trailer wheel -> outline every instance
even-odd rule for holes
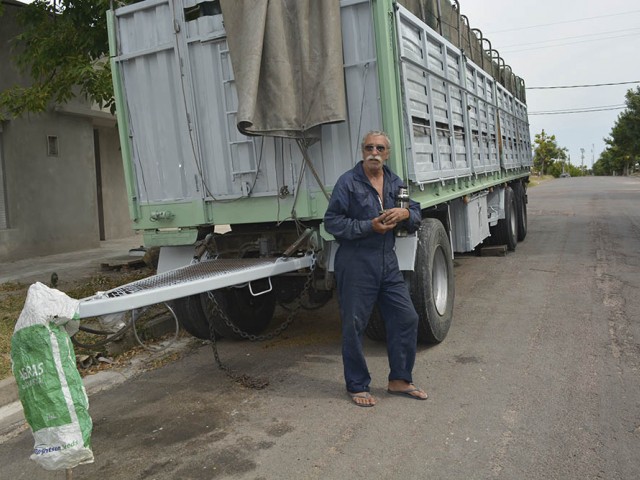
[[[528,225],[527,214],[527,204],[526,191],[523,183],[518,181],[513,184],[513,188],[516,200],[517,210],[517,241],[522,241],[526,238]]]
[[[169,303],[173,309],[177,317],[179,322],[183,329],[193,336],[200,339],[206,340],[210,339],[210,333],[208,320],[201,303],[199,295],[193,295],[191,296],[177,299]]]
[[[240,288],[231,287],[211,292],[219,307],[228,318],[231,323],[244,333],[251,335],[257,335],[264,331],[270,324],[276,306],[276,296],[273,291],[257,296],[253,296],[248,287]],[[223,317],[213,310],[212,300],[208,296],[208,292],[200,294],[201,305],[207,317],[208,321],[212,322],[215,331],[224,337],[240,339],[242,335],[237,333],[233,328],[229,326]]]
[[[509,251],[515,251],[517,245],[518,237],[517,207],[515,195],[513,191],[510,187],[505,187],[505,218],[499,220],[496,226],[490,227],[491,239],[491,243],[497,245],[506,245]]]
[[[445,229],[440,220],[429,218],[424,218],[418,231],[418,248],[416,254],[415,267],[413,272],[404,272],[405,280],[408,285],[411,297],[419,317],[418,334],[418,341],[422,343],[439,343],[443,341],[449,330],[452,321],[455,290],[452,253],[450,241]]]
[[[365,330],[365,334],[372,340],[377,341],[386,341],[386,329],[384,321],[376,304],[372,312],[369,322]]]

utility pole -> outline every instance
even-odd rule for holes
[[[580,148],[581,154],[581,170],[585,169],[584,168],[584,154],[585,150],[584,148]]]

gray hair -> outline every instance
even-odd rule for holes
[[[363,150],[365,146],[365,140],[370,136],[383,136],[385,139],[387,143],[389,151],[391,148],[391,142],[389,137],[387,133],[383,131],[379,131],[374,130],[367,132],[363,137],[361,147]]]

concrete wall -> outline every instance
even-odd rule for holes
[[[4,142],[4,157],[9,228],[0,232],[0,260],[8,261],[33,256],[99,247],[96,184],[93,147],[93,128],[91,122],[85,119],[53,114],[43,114],[9,122],[5,126],[3,134]],[[59,153],[57,157],[47,155],[47,135],[58,136]]]
[[[93,248],[100,244],[94,128],[99,132],[99,142],[105,239],[125,238],[134,235],[129,218],[122,163],[115,120],[111,115],[93,110],[84,99],[77,99],[67,105],[51,109],[47,113],[33,114],[2,122],[0,149],[0,158],[3,162],[8,222],[8,229],[0,229],[0,263],[36,256]],[[16,84],[28,85],[28,79],[19,74],[11,62],[9,40],[19,32],[15,14],[22,7],[17,1],[4,1],[4,14],[0,19],[0,91]],[[47,136],[55,136],[58,140],[58,156],[48,155]]]
[[[118,131],[115,123],[110,126],[97,127],[99,132],[99,140],[102,186],[103,208],[105,240],[123,238],[133,235],[132,224],[130,220],[122,159]]]

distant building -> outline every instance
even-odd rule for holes
[[[115,117],[109,113],[92,108],[86,100],[79,98],[68,104],[41,114],[29,114],[21,118],[0,122],[0,263],[37,256],[98,247],[101,240],[124,238],[133,235],[128,209],[120,147]],[[20,32],[15,15],[25,4],[14,0],[0,0],[4,6],[4,14],[0,16],[0,92],[16,84],[28,85],[30,80],[19,73],[11,59],[10,41]]]

